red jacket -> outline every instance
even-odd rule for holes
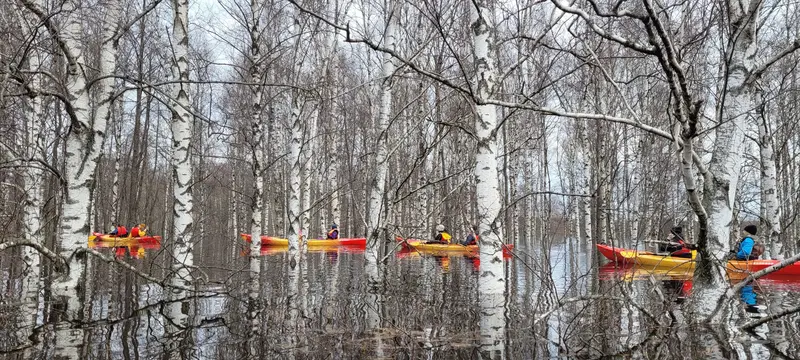
[[[131,237],[139,237],[141,236],[138,227],[133,227],[131,230]]]
[[[117,227],[117,231],[116,236],[120,237],[124,236],[128,234],[128,232],[125,226],[123,225],[121,225]]]

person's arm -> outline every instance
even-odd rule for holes
[[[442,235],[439,233],[437,233],[434,238],[435,241],[442,242]]]
[[[742,242],[740,248],[737,253],[737,258],[742,259],[746,259],[750,256],[754,244],[754,240],[750,237],[746,237]]]

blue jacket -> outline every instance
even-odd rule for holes
[[[740,242],[739,247],[736,254],[736,258],[739,260],[747,260],[750,256],[755,242],[753,238],[749,236],[747,236]]]
[[[756,305],[757,303],[757,297],[756,293],[755,293],[752,285],[747,285],[742,288],[740,293],[740,297],[743,302],[747,305]]]

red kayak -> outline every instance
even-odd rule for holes
[[[655,255],[652,252],[635,250],[628,249],[610,246],[605,244],[596,244],[597,248],[600,253],[605,257],[610,260],[618,263],[627,264],[634,264],[629,260],[639,254],[644,255]]]
[[[339,239],[309,239],[305,241],[308,247],[328,246],[359,246],[366,247],[366,238],[341,238]],[[288,239],[261,235],[261,246],[288,246]],[[241,238],[248,243],[251,242],[251,234],[240,234]]]

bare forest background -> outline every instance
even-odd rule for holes
[[[34,264],[44,255],[43,270],[27,276],[46,280],[56,297],[63,296],[67,317],[81,317],[68,298],[81,295],[74,281],[86,275],[86,237],[90,231],[109,231],[112,224],[147,223],[150,233],[162,235],[167,250],[151,268],[135,270],[158,279],[170,278],[173,299],[189,289],[204,267],[227,266],[241,257],[240,232],[298,238],[322,236],[332,223],[338,223],[343,237],[369,237],[367,257],[381,259],[396,236],[432,238],[435,225],[444,224],[457,239],[479,224],[483,248],[499,250],[499,241],[548,247],[568,237],[629,247],[664,237],[670,226],[682,225],[704,260],[719,259],[736,243],[741,222],[758,223],[769,257],[783,259],[798,252],[800,189],[799,81],[800,11],[794,1],[562,1],[311,1],[11,0],[0,5],[0,250]],[[698,294],[721,283],[719,271],[699,272]]]

